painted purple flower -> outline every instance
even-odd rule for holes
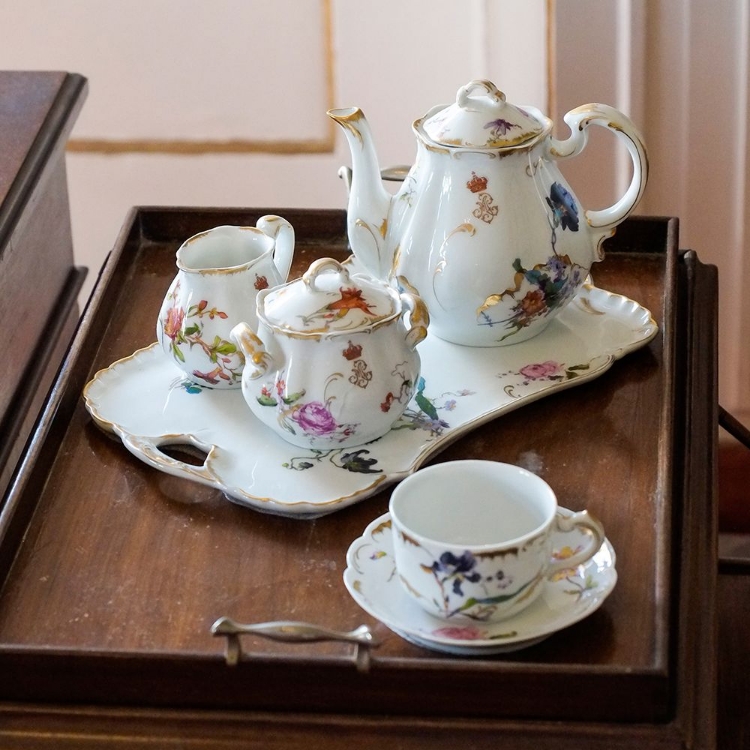
[[[555,280],[558,281],[564,278],[568,268],[565,262],[557,256],[551,256],[548,260],[547,267],[554,276]]]
[[[544,361],[546,362],[529,364],[521,368],[518,372],[528,380],[537,380],[554,376],[560,374],[561,367],[559,363],[552,361]]]
[[[505,135],[511,128],[520,127],[518,124],[512,123],[502,118],[497,119],[485,124],[484,129],[491,129],[492,135],[497,138],[500,135]]]
[[[293,413],[292,417],[299,425],[303,431],[318,436],[327,435],[334,432],[337,428],[337,424],[333,416],[325,404],[313,401],[303,405]]]

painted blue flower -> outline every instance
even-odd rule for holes
[[[578,209],[574,197],[556,181],[550,186],[550,194],[546,201],[552,210],[554,215],[556,225],[561,225],[563,229],[568,229],[574,232],[578,231],[579,226]]]
[[[476,560],[470,552],[466,550],[462,555],[457,556],[450,552],[443,553],[438,560],[434,561],[431,568],[435,575],[444,574],[442,581],[447,581],[452,579],[452,587],[453,593],[463,597],[463,593],[461,589],[462,583],[466,580],[474,583],[480,580],[480,574],[474,569],[476,565]]]

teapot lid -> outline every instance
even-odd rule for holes
[[[259,297],[258,314],[270,325],[283,331],[304,334],[332,334],[368,328],[401,312],[398,294],[383,282],[358,274],[350,274],[346,266],[330,258],[321,258],[313,263],[301,278],[270,290]]]
[[[456,103],[428,114],[421,127],[433,142],[445,146],[471,148],[504,148],[517,146],[535,138],[545,131],[545,124],[528,111],[507,102],[505,95],[492,82],[485,80],[475,80],[458,89]]]

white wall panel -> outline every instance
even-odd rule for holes
[[[68,164],[75,248],[78,262],[92,267],[87,292],[131,205],[344,207],[345,192],[336,170],[350,159],[343,137],[325,115],[328,106],[359,105],[372,123],[382,164],[410,162],[416,152],[410,123],[433,104],[452,101],[458,87],[476,77],[493,77],[515,101],[546,106],[545,0],[467,0],[189,0],[27,0],[0,4],[0,68],[61,69],[79,72],[90,78],[90,94],[75,129]]]
[[[76,126],[76,138],[118,140],[300,140],[325,138],[330,131],[324,112],[328,99],[325,24],[325,3],[317,0],[219,0],[186,2],[182,0],[27,0],[0,4],[0,68],[60,68],[84,73],[90,80],[91,95]]]

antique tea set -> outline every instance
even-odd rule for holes
[[[128,450],[156,469],[219,488],[233,501],[270,513],[305,518],[321,516],[376,493],[388,482],[402,481],[392,494],[389,513],[373,521],[349,549],[344,583],[360,606],[410,642],[450,653],[480,655],[526,647],[595,611],[616,584],[615,555],[600,523],[585,511],[576,514],[558,506],[553,491],[542,479],[520,467],[489,461],[453,461],[416,471],[445,441],[541,396],[598,377],[619,357],[646,344],[658,330],[648,310],[631,300],[596,288],[588,277],[591,264],[603,258],[601,244],[635,208],[647,183],[647,159],[640,135],[625,115],[603,104],[583,105],[564,116],[572,132],[567,141],[552,138],[552,122],[535,108],[514,106],[490,81],[474,80],[459,89],[454,104],[435,107],[412,125],[417,141],[417,158],[395,196],[384,190],[368,124],[359,108],[335,109],[328,113],[343,129],[352,153],[347,228],[352,257],[342,264],[331,258],[317,259],[300,278],[287,281],[294,251],[294,228],[281,216],[263,216],[254,227],[220,226],[187,239],[177,251],[177,273],[158,312],[157,342],[97,373],[84,392],[87,408],[98,425],[118,435]],[[556,164],[583,151],[591,124],[608,128],[625,144],[632,161],[632,179],[624,197],[605,210],[583,211]],[[174,443],[191,444],[207,454],[202,466],[183,463],[161,449]],[[216,631],[227,634],[225,620]]]

